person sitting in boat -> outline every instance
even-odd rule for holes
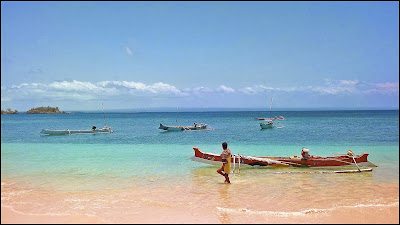
[[[303,147],[302,150],[301,154],[303,159],[306,160],[309,158],[309,149]]]
[[[92,126],[92,130],[95,130],[96,128],[96,126]]]
[[[223,143],[222,144],[223,152],[221,153],[222,163],[223,163],[222,167],[217,170],[217,172],[225,177],[225,183],[230,183],[229,177],[230,169],[231,151],[231,150],[227,148],[227,143],[225,142]]]

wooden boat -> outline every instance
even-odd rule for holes
[[[105,127],[98,129],[94,127],[94,130],[93,128],[89,130],[68,130],[70,129],[62,130],[58,130],[42,129],[40,133],[42,134],[49,135],[63,135],[82,134],[88,134],[107,133],[113,133],[113,129],[112,131],[109,127]]]
[[[239,163],[243,166],[264,166],[287,167],[293,166],[294,167],[327,167],[348,166],[375,167],[377,166],[367,160],[369,153],[364,153],[360,155],[354,155],[349,149],[347,154],[339,155],[341,156],[327,157],[314,156],[308,154],[308,149],[304,148],[302,150],[302,156],[278,157],[261,157],[247,156],[236,154],[232,154],[231,163],[237,166]],[[202,152],[199,148],[193,146],[194,154],[190,159],[194,161],[215,165],[222,165],[220,154]]]
[[[191,131],[204,130],[208,130],[207,127],[208,124],[203,124],[203,123],[199,125],[193,126],[181,126],[183,125],[177,126],[166,126],[161,123],[158,129],[159,129],[167,131]]]
[[[255,120],[271,120],[271,118],[260,118],[254,117]]]
[[[284,120],[283,116],[280,116],[279,119],[276,115],[273,119],[271,116],[272,108],[272,96],[271,98],[270,114],[270,118],[259,118],[255,117],[254,119],[258,120],[262,120],[267,122],[260,122],[259,124],[261,129],[267,129],[278,128],[282,128],[285,126],[278,127],[277,128],[272,120]]]
[[[278,116],[280,117],[275,116],[274,118],[262,118],[254,117],[255,120],[265,120],[263,121],[272,120],[285,120],[283,116]]]
[[[106,121],[105,117],[103,103],[102,106],[103,114],[105,125],[103,128],[99,129],[96,128],[96,126],[92,126],[92,129],[88,130],[68,130],[70,129],[62,130],[58,130],[42,129],[40,133],[42,134],[49,135],[63,135],[82,134],[88,134],[107,133],[113,133],[113,129],[112,131],[110,127],[107,127]]]

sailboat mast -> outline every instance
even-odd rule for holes
[[[271,116],[272,110],[272,105],[273,97],[271,97],[270,111],[270,119],[272,119],[272,114]]]
[[[105,128],[107,126],[106,123],[106,121],[104,111],[103,102],[102,105],[103,115],[105,123]]]
[[[176,126],[177,124],[178,112],[178,107],[177,107],[176,120]]]

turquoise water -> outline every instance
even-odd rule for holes
[[[41,128],[52,129],[89,129],[94,125],[100,128],[104,125],[103,115],[98,113],[52,114],[29,114],[1,115],[1,173],[2,179],[20,180],[39,187],[48,187],[72,190],[104,189],[128,186],[132,183],[190,181],[192,175],[206,173],[216,169],[208,165],[190,161],[189,157],[193,156],[192,146],[199,147],[202,151],[221,153],[221,142],[227,141],[233,153],[256,156],[281,156],[300,155],[301,147],[307,147],[313,155],[330,156],[334,153],[345,153],[348,148],[358,155],[364,152],[370,153],[369,160],[378,166],[373,179],[377,182],[399,181],[399,110],[393,111],[290,111],[274,112],[273,115],[284,116],[286,120],[280,122],[281,129],[260,130],[258,122],[252,118],[269,116],[269,112],[211,112],[151,113],[106,113],[106,122],[115,132],[111,134],[92,134],[56,136],[48,136],[40,135]],[[157,129],[161,121],[165,125],[191,125],[195,122],[208,124],[216,130],[189,132],[164,132]],[[272,169],[248,169],[247,173],[269,173]]]

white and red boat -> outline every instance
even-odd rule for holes
[[[324,157],[309,155],[309,149],[303,148],[302,151],[302,156],[278,157],[261,157],[247,156],[236,154],[232,154],[231,162],[237,165],[240,163],[243,167],[244,165],[255,166],[268,166],[287,167],[291,166],[296,167],[325,167],[346,166],[369,167],[375,167],[377,166],[367,160],[369,153],[364,153],[360,155],[354,155],[350,149],[347,154],[341,154],[337,156],[329,157]],[[195,161],[215,165],[222,165],[221,158],[219,154],[203,152],[196,147],[193,147],[195,155],[190,158],[193,161]]]

